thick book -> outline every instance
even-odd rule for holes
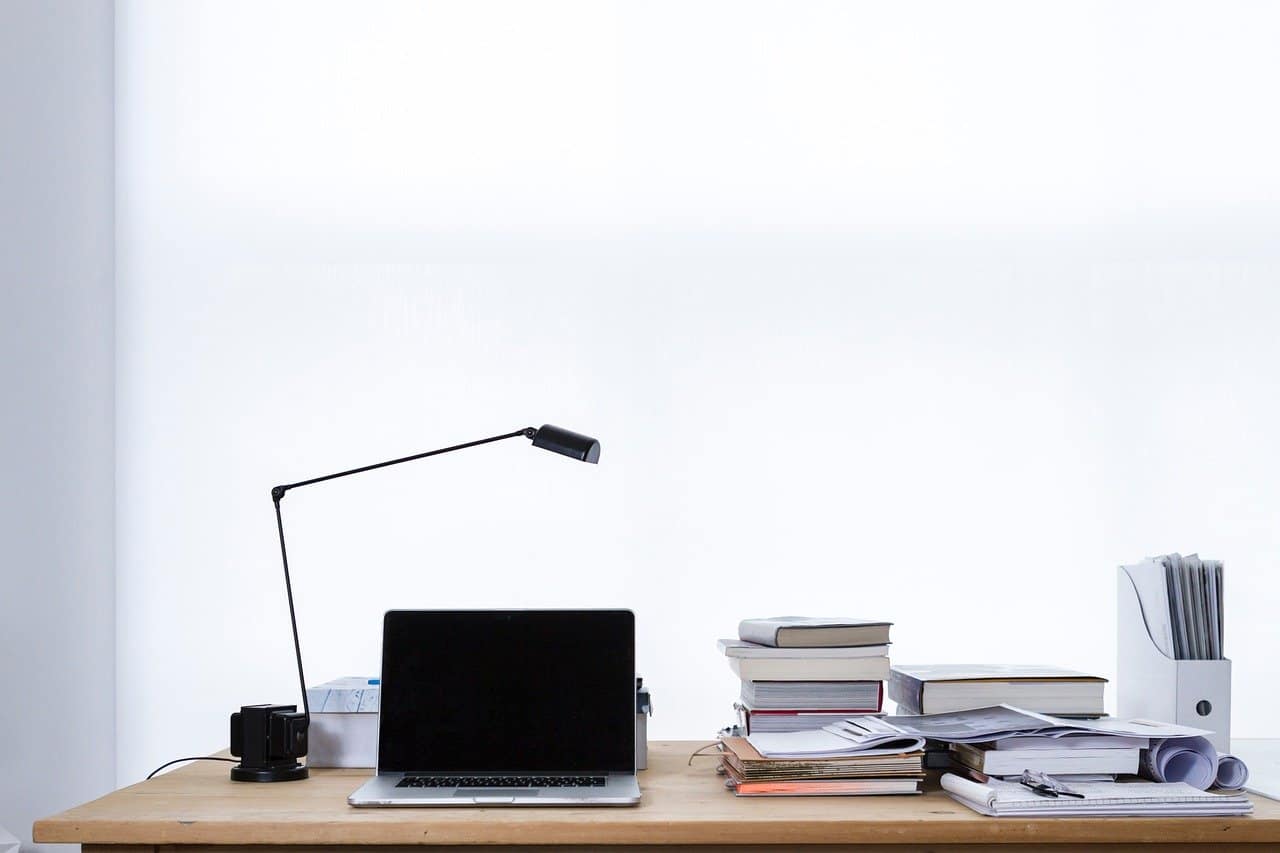
[[[810,659],[814,658],[833,659],[865,658],[887,656],[889,649],[888,644],[861,646],[829,647],[795,647],[779,648],[735,639],[721,639],[717,641],[717,649],[727,657],[743,659]]]
[[[894,665],[889,676],[889,696],[905,713],[928,714],[977,709],[1004,704],[1039,713],[1074,716],[1101,716],[1104,712],[1103,694],[1107,679],[1060,667],[1016,665]]]
[[[781,781],[822,778],[858,778],[923,777],[922,753],[918,751],[873,750],[862,754],[848,754],[825,757],[773,758],[763,756],[746,737],[726,737],[720,741],[721,757],[727,769],[731,767],[736,775],[744,779],[762,781]]]
[[[955,759],[965,765],[988,775],[997,776],[1019,775],[1025,770],[1037,771],[1054,774],[1137,774],[1140,750],[1136,748],[1083,748],[999,750],[978,744],[952,744],[950,748]]]
[[[840,617],[816,617],[782,616],[742,620],[739,625],[739,639],[761,645],[782,648],[845,647],[851,646],[888,645],[891,622]]]
[[[763,732],[786,732],[816,729],[841,721],[849,717],[879,713],[879,707],[855,709],[827,710],[814,710],[810,709],[790,710],[757,709],[738,703],[736,707],[740,714],[740,720],[748,735]]]
[[[890,662],[886,656],[867,658],[801,658],[779,659],[753,658],[727,658],[730,667],[739,678],[746,681],[881,681],[889,677]]]
[[[883,681],[757,681],[747,680],[742,683],[740,697],[742,704],[756,710],[777,710],[790,711],[800,709],[811,711],[841,710],[851,708],[874,708],[878,713],[883,701]]]
[[[741,776],[728,761],[723,761],[727,785],[738,796],[850,796],[912,794],[919,793],[920,779],[908,777],[882,778],[817,778],[786,780],[749,780]]]

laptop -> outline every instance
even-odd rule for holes
[[[377,774],[347,799],[352,806],[629,805],[640,801],[635,768],[636,697],[634,651],[634,613],[622,610],[400,611],[389,611],[384,616]]]

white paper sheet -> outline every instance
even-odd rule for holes
[[[1158,782],[1183,782],[1199,790],[1206,790],[1213,785],[1217,777],[1218,765],[1218,752],[1206,738],[1196,737],[1171,738],[1154,741],[1149,749],[1141,753],[1141,774]]]
[[[1233,755],[1225,754],[1219,756],[1215,787],[1233,790],[1245,788],[1249,778],[1249,771],[1244,761]]]
[[[867,716],[851,718],[819,729],[788,732],[753,733],[746,739],[760,754],[768,758],[812,758],[865,755],[895,754],[923,749],[925,739],[906,734],[897,728],[885,724],[880,718]]]
[[[1169,589],[1164,566],[1154,560],[1148,560],[1142,563],[1122,567],[1130,578],[1136,590],[1141,611],[1149,634],[1153,642],[1162,653],[1171,658],[1175,658],[1172,625],[1170,614]]]
[[[881,720],[908,734],[938,740],[960,743],[974,743],[994,740],[1017,735],[1034,735],[1054,737],[1075,733],[1153,738],[1211,735],[1207,730],[1148,720],[1119,720],[1108,718],[1093,720],[1066,719],[1027,711],[1006,705],[987,708],[930,715],[888,716]]]

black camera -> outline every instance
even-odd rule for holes
[[[296,705],[279,705],[263,704],[242,707],[230,716],[230,753],[242,760],[231,769],[231,779],[238,781],[272,782],[305,779],[308,774],[307,768],[296,760],[306,755],[308,744],[308,720],[306,714],[297,711]]]

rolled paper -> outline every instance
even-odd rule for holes
[[[1218,774],[1218,752],[1205,737],[1195,736],[1153,740],[1150,747],[1142,753],[1141,768],[1143,775],[1158,782],[1184,782],[1200,790],[1208,790],[1216,781]]]
[[[1249,776],[1248,768],[1242,760],[1232,755],[1220,755],[1216,775],[1215,786],[1220,788],[1236,790],[1244,788],[1247,783]]]

